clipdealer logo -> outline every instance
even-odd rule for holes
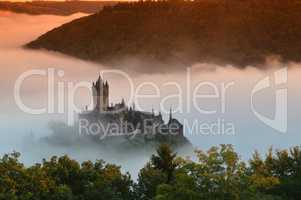
[[[288,99],[287,94],[287,87],[288,77],[287,68],[283,68],[275,72],[270,76],[264,78],[257,82],[257,83],[253,88],[252,92],[251,93],[251,107],[252,111],[257,118],[262,122],[268,126],[282,133],[286,133],[287,131],[287,108],[288,110],[287,103]],[[259,92],[272,87],[274,84],[275,86],[275,113],[273,118],[269,118],[264,115],[256,110],[254,104],[254,98],[255,94]]]
[[[54,81],[55,76],[62,78],[65,72],[61,70],[55,70],[53,67],[46,70],[30,70],[23,73],[19,76],[15,83],[14,93],[15,101],[19,108],[26,113],[33,114],[55,113],[55,109],[59,113],[67,113],[68,125],[73,125],[75,114],[83,111],[75,105],[75,94],[78,88],[87,88],[90,92],[91,83],[86,81],[81,81],[76,83],[61,81]],[[251,104],[251,110],[258,120],[270,127],[282,133],[287,133],[287,90],[288,73],[287,68],[283,68],[266,77],[257,82],[250,92]],[[207,115],[218,114],[223,115],[226,111],[226,95],[228,90],[235,84],[234,81],[218,84],[208,81],[202,81],[192,87],[191,78],[191,71],[187,68],[187,84],[181,85],[177,82],[167,82],[162,86],[173,86],[178,90],[160,100],[160,110],[166,113],[166,101],[170,99],[174,99],[178,101],[178,105],[173,111],[183,113],[186,108],[187,112],[191,112],[191,107],[199,113]],[[47,80],[48,103],[46,107],[36,109],[26,106],[23,102],[20,94],[21,86],[25,80],[32,76],[44,76]],[[141,110],[139,98],[145,99],[148,98],[161,98],[160,86],[153,81],[140,83],[135,89],[134,83],[130,76],[124,72],[119,70],[105,70],[100,74],[115,74],[124,78],[128,82],[130,90],[129,102],[134,102],[138,109]],[[271,118],[265,116],[263,112],[256,109],[254,103],[258,92],[262,93],[271,88],[275,88],[275,115]],[[218,119],[218,123],[198,123],[201,130],[206,129],[212,131],[217,124],[223,130],[229,126],[223,126],[230,124],[231,130],[235,130],[234,124],[222,119],[220,124]],[[204,99],[211,99],[216,101],[215,108],[211,107],[206,109],[202,103]],[[144,95],[140,93],[144,86],[151,86],[154,92],[153,94]],[[55,87],[58,93],[57,104],[58,108],[55,108],[55,97],[54,99]],[[183,104],[183,97],[187,97],[187,104]],[[88,108],[93,107],[93,103],[91,99]],[[189,124],[187,126],[193,128],[195,123]],[[65,92],[68,94],[66,99],[63,97]],[[208,88],[212,93],[207,93]]]

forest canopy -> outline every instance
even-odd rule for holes
[[[295,147],[288,150],[281,150],[273,151],[271,148],[263,158],[257,151],[248,162],[242,161],[231,145],[221,145],[217,147],[213,147],[206,151],[196,150],[196,161],[180,157],[167,145],[162,144],[152,156],[147,164],[140,171],[138,180],[134,181],[128,173],[122,173],[119,166],[108,164],[101,160],[93,162],[87,161],[80,163],[66,156],[58,157],[54,156],[48,160],[44,159],[42,163],[38,163],[32,166],[24,166],[19,160],[20,154],[15,152],[11,154],[4,155],[0,160],[0,199],[7,200],[120,200],[235,200],[300,200],[301,172],[301,147]]]

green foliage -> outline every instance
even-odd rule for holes
[[[155,168],[150,165],[152,164],[148,164],[140,171],[139,175],[138,182],[135,188],[137,188],[135,190],[137,194],[137,198],[143,200],[148,200],[152,199],[156,196],[156,192],[157,188],[160,184],[168,182],[167,181],[167,175],[160,170]]]
[[[132,190],[133,184],[129,175],[120,173],[120,167],[114,165],[106,164],[102,161],[98,161],[94,163],[90,162],[84,162],[80,165],[77,161],[71,159],[67,156],[57,157],[53,157],[49,160],[44,160],[42,164],[37,164],[34,166],[27,168],[22,165],[18,160],[20,155],[17,152],[12,154],[3,156],[0,161],[0,199],[11,200],[95,200],[95,197],[102,200],[112,199],[133,199],[133,192]]]
[[[223,145],[211,148],[207,151],[196,150],[197,161],[190,160],[177,157],[168,145],[161,145],[145,167],[141,169],[136,184],[132,181],[130,175],[121,173],[119,166],[108,164],[101,160],[94,162],[88,161],[81,163],[71,159],[67,156],[55,157],[29,167],[24,166],[19,160],[20,154],[15,152],[3,156],[0,160],[0,200],[296,200],[300,199],[301,175],[301,150],[298,146],[288,150],[280,150],[274,151],[270,149],[263,159],[256,151],[248,163],[242,161],[231,145]]]
[[[162,146],[158,149],[157,154],[152,156],[151,161],[146,167],[141,170],[138,182],[138,185],[143,184],[144,188],[141,194],[146,194],[146,191],[152,191],[143,199],[168,200],[184,200],[188,199],[219,200],[271,200],[298,199],[299,190],[296,188],[300,187],[300,170],[301,152],[299,148],[294,148],[289,151],[276,151],[275,156],[271,149],[263,161],[256,151],[253,157],[248,163],[242,161],[231,145],[221,145],[218,147],[212,147],[206,152],[200,150],[196,151],[198,162],[179,158],[175,159],[175,154],[167,147]],[[150,173],[156,170],[160,170],[167,178],[169,173],[168,169],[172,169],[173,178],[169,181],[166,179],[159,179],[160,173],[154,176]],[[156,176],[156,183],[152,182]],[[150,176],[144,176],[146,173]],[[173,166],[171,168],[165,166]]]
[[[151,163],[154,169],[161,170],[167,177],[167,183],[170,183],[174,177],[174,172],[177,166],[175,162],[176,154],[172,152],[171,148],[167,144],[164,144],[160,145],[157,151],[157,155],[152,155],[151,159]]]

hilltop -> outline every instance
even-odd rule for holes
[[[66,1],[62,2],[52,1],[44,1],[22,2],[1,2],[0,0],[0,10],[4,10],[19,13],[23,13],[33,15],[49,14],[50,15],[69,15],[80,12],[89,14],[91,13],[95,13],[102,9],[104,5],[111,5],[115,4],[114,2],[110,1]]]
[[[118,66],[122,61],[134,58],[146,63],[162,63],[169,64],[168,70],[172,68],[170,64],[185,65],[197,62],[207,62],[219,64],[232,64],[242,67],[264,63],[267,56],[275,55],[279,56],[285,61],[301,61],[301,12],[301,3],[297,0],[286,1],[276,0],[269,0],[265,1],[259,0],[234,1],[218,0],[204,0],[202,1],[172,1],[119,3],[114,6],[105,6],[103,10],[95,14],[75,20],[52,30],[26,45],[30,48],[37,49],[41,48],[56,51],[83,59]]]

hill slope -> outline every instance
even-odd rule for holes
[[[104,5],[111,5],[115,4],[114,2],[104,1],[106,2],[98,1],[69,1],[65,2],[47,1],[22,2],[1,2],[0,0],[0,10],[4,10],[19,13],[24,13],[34,15],[48,14],[53,15],[70,15],[78,12],[87,13],[95,13],[102,9]]]
[[[120,3],[112,7],[106,7],[99,13],[76,20],[50,31],[27,45],[27,47],[38,49],[43,48],[60,52],[83,59],[114,64],[120,60],[134,57],[144,61],[158,61],[164,63],[190,64],[197,61],[233,64],[243,67],[250,64],[258,64],[263,62],[266,56],[273,55],[279,55],[286,61],[301,61],[301,7],[301,3],[297,0],[286,1],[276,0],[253,0],[239,1],[205,0],[192,2],[150,2]]]

